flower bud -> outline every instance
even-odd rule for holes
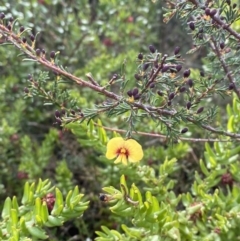
[[[135,96],[137,95],[139,91],[138,88],[134,88],[132,91],[132,95]]]
[[[202,77],[206,76],[205,75],[204,71],[200,71],[200,76]]]
[[[208,17],[210,14],[211,10],[208,8],[205,9],[205,13]]]
[[[55,116],[56,118],[60,118],[61,117],[61,113],[57,110],[55,112]]]
[[[23,43],[26,43],[27,41],[27,40],[24,36],[22,39]]]
[[[29,93],[29,89],[26,87],[25,86],[24,91],[27,95]]]
[[[181,93],[185,91],[187,89],[185,88],[187,87],[183,86],[179,88],[181,89],[179,90]]]
[[[188,69],[184,71],[183,74],[184,78],[188,78],[190,75],[190,71],[191,73],[190,69]]]
[[[179,54],[180,50],[180,47],[178,45],[176,48],[175,46],[174,55],[175,55]]]
[[[193,83],[194,84],[192,79],[188,79],[187,84],[190,86],[188,87],[193,87]]]
[[[5,17],[5,15],[2,11],[0,14],[0,19],[4,19]]]
[[[157,93],[159,96],[163,96],[163,91],[162,93],[159,89],[157,92]]]
[[[227,89],[232,90],[235,88],[235,84],[234,83],[230,83],[229,86],[230,87]]]
[[[150,88],[154,88],[155,87],[155,83],[151,83],[149,86]]]
[[[36,53],[37,56],[40,56],[41,52],[41,50],[40,49],[36,49],[35,53]]]
[[[50,214],[53,209],[55,203],[55,199],[56,199],[54,195],[55,194],[49,193],[47,194],[42,199],[42,201],[46,203],[46,204],[49,212]]]
[[[130,97],[134,95],[133,94],[132,90],[128,90],[130,91],[127,91],[127,95]]]
[[[135,74],[134,76],[136,80],[140,80],[141,78],[142,77],[138,74]]]
[[[231,173],[226,173],[222,175],[221,180],[222,184],[232,186],[233,184],[233,179]]]
[[[149,63],[145,63],[143,66],[143,71],[146,71],[148,69],[149,65]]]
[[[217,10],[216,9],[212,9],[210,12],[210,16],[213,17],[217,12]]]
[[[167,105],[168,103],[168,106],[171,106],[172,102],[170,101],[168,101]]]
[[[219,45],[221,49],[224,49],[225,45],[225,43],[223,42],[221,42],[220,45]]]
[[[55,53],[56,52],[52,51],[50,53],[50,58],[54,59],[55,57]]]
[[[165,65],[162,67],[161,73],[162,72],[163,73],[168,71],[169,70],[169,66]]]
[[[188,128],[186,127],[182,129],[181,132],[183,134],[187,132],[188,132]]]
[[[136,94],[134,97],[134,100],[136,100],[140,99],[141,95],[140,97],[140,94]]]
[[[189,25],[189,26],[191,30],[195,30],[195,26],[194,22],[190,22]]]
[[[237,4],[235,3],[233,3],[232,7],[234,10],[237,6]]]
[[[173,99],[175,97],[175,93],[173,92],[171,93],[170,93],[168,97],[169,101]]]
[[[196,113],[199,114],[204,110],[204,107],[200,107],[197,111]]]
[[[32,33],[30,36],[30,39],[32,42],[35,41],[35,37]]]
[[[178,73],[182,68],[182,65],[180,64],[175,67]]]
[[[153,45],[149,45],[149,49],[151,53],[155,53],[156,49]]]
[[[141,60],[143,59],[143,54],[141,53],[138,54],[138,59]]]
[[[10,22],[13,22],[14,18],[11,16],[9,19]]]
[[[189,110],[190,109],[192,104],[190,103],[192,102],[188,102],[186,105],[186,108]]]
[[[25,26],[21,26],[19,30],[21,34],[23,32],[25,28],[23,27]]]

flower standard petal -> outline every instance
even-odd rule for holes
[[[110,139],[107,145],[107,149],[106,156],[107,159],[111,159],[116,158],[118,154],[118,150],[124,146],[124,142],[125,142],[123,138],[121,137],[115,137],[115,138]]]
[[[131,162],[139,162],[143,157],[143,151],[141,145],[136,141],[132,139],[129,139],[125,141],[124,146],[128,152],[128,161]]]

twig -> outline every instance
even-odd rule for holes
[[[211,40],[213,44],[213,47],[210,43],[210,45],[212,49],[215,53],[219,60],[227,77],[229,80],[229,82],[233,84],[233,89],[234,91],[237,95],[240,100],[240,91],[238,90],[236,84],[235,86],[235,81],[231,73],[231,72],[228,67],[221,55],[220,51],[215,40],[211,36]]]
[[[7,29],[4,25],[0,24],[0,32],[6,39],[12,43],[29,57],[51,70],[67,78],[73,80],[77,84],[81,86],[90,88],[96,92],[101,93],[107,97],[111,99],[115,100],[120,103],[123,99],[122,97],[112,92],[108,91],[103,87],[95,85],[91,82],[86,81],[81,78],[77,77],[66,71],[57,66],[53,63],[42,56],[36,56],[35,51],[31,46],[26,43],[23,43],[20,37],[13,32]],[[125,101],[130,105],[138,108],[143,110],[152,115],[154,111],[160,115],[174,116],[176,113],[176,111],[173,111],[162,109],[152,106],[145,105],[141,103],[135,102],[131,103],[133,102]],[[190,122],[202,127],[202,128],[210,131],[214,133],[227,136],[236,139],[240,139],[240,134],[234,133],[218,130],[211,126],[200,123],[190,117],[185,118]],[[157,70],[151,78],[152,80],[156,78],[157,75],[161,69],[159,66]],[[189,140],[193,141],[196,139],[189,139]],[[209,141],[209,138],[204,140]],[[181,138],[182,141],[186,139]],[[227,75],[231,78],[231,75]],[[166,136],[163,137],[166,138]]]
[[[223,139],[223,140],[216,138],[217,139],[211,138],[191,138],[179,137],[179,140],[185,141],[198,142],[230,142],[234,141],[230,139]],[[168,139],[166,135],[157,133],[152,133],[137,131],[138,132],[134,131],[132,132],[135,134],[144,136],[148,136],[156,138],[160,138],[164,139],[164,141]],[[112,128],[100,125],[94,122],[94,125],[100,127],[101,127],[108,131],[120,133],[126,133],[127,131],[122,129]],[[233,139],[236,141],[240,141],[240,139]]]

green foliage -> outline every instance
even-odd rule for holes
[[[1,240],[17,241],[18,240],[44,240],[49,238],[48,234],[46,232],[46,228],[51,228],[60,226],[65,222],[76,217],[80,217],[87,208],[89,202],[82,202],[81,200],[84,195],[79,193],[78,186],[68,192],[67,196],[64,199],[60,190],[52,186],[49,180],[42,181],[40,178],[38,184],[26,182],[24,187],[24,191],[21,202],[22,205],[19,206],[16,195],[12,199],[9,197],[5,200],[2,212],[0,225],[1,229],[0,236]],[[55,188],[55,195],[51,193]]]
[[[4,4],[0,8],[0,43],[7,46],[0,48],[1,60],[0,115],[0,189],[2,213],[0,224],[0,239],[8,241],[49,239],[54,240],[141,240],[145,241],[160,240],[168,241],[175,240],[237,240],[239,233],[239,151],[239,97],[239,33],[239,11],[236,1],[173,1],[169,2],[140,0],[138,3],[124,0],[116,1],[99,0],[83,1],[34,0],[29,3],[3,0]],[[143,146],[144,156],[140,163],[131,163],[126,166],[113,164],[113,160],[108,160],[105,155],[109,137],[122,136],[135,139]],[[124,154],[125,147],[116,155]],[[185,28],[179,26],[180,21]],[[83,200],[83,192],[87,195]]]

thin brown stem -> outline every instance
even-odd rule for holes
[[[15,34],[11,31],[7,29],[4,25],[0,24],[0,33],[5,37],[7,41],[13,44],[29,57],[47,68],[73,81],[77,84],[83,87],[88,87],[96,92],[100,93],[109,98],[114,100],[118,103],[124,101],[133,107],[141,109],[145,111],[152,116],[156,112],[161,118],[161,115],[170,116],[174,116],[176,113],[176,111],[167,110],[152,106],[145,105],[141,103],[135,102],[130,102],[126,100],[121,96],[107,90],[103,87],[94,83],[90,79],[90,82],[84,80],[84,79],[77,77],[55,65],[54,62],[50,61],[43,56],[36,56],[35,51],[31,46],[26,43],[23,43],[19,35]],[[185,118],[190,122],[195,124],[213,133],[227,136],[236,139],[240,139],[240,134],[219,130],[209,125],[199,123],[191,117]],[[151,78],[150,81],[152,81],[156,78],[162,67],[161,68],[161,64]],[[230,78],[230,82],[234,81],[231,75],[228,74],[228,78]],[[231,73],[227,69],[226,69],[226,73]],[[162,58],[162,65],[164,61],[164,57]],[[188,139],[193,141],[198,139],[192,139]],[[209,138],[204,140],[209,141]],[[227,67],[225,64],[225,69]],[[180,138],[182,140],[186,139]]]
[[[185,141],[196,142],[231,142],[234,140],[228,139],[210,138],[191,138],[179,137],[179,140]],[[137,131],[139,132],[133,131],[132,133],[139,135],[152,137],[156,138],[160,138],[164,140],[164,141],[168,139],[166,135],[157,133],[152,133]],[[96,126],[101,127],[108,131],[120,133],[126,133],[127,131],[122,129],[112,128],[100,125],[96,123],[93,124]],[[235,141],[240,141],[240,139],[235,139]]]
[[[228,79],[230,83],[233,83],[233,89],[234,91],[237,95],[240,100],[240,91],[238,90],[236,84],[235,86],[235,81],[233,76],[232,75],[230,70],[226,63],[222,57],[220,50],[218,47],[217,43],[213,37],[212,36],[211,41],[213,44],[212,46],[210,43],[210,45],[212,49],[215,53],[219,60],[224,71],[225,72]]]

